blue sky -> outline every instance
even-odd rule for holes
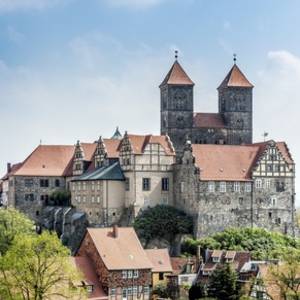
[[[300,76],[300,1],[252,0],[237,1],[225,0],[32,0],[0,0],[0,122],[1,128],[0,173],[4,173],[7,161],[16,162],[23,160],[41,140],[45,144],[74,144],[78,139],[86,142],[96,140],[100,134],[109,138],[116,126],[133,133],[159,133],[159,85],[174,60],[174,50],[179,49],[181,63],[195,83],[195,110],[217,112],[217,87],[232,65],[232,53],[237,53],[239,66],[254,85],[254,113],[255,141],[261,140],[263,131],[267,131],[271,139],[287,141],[295,159],[300,164],[300,143],[297,132],[300,106],[299,92]],[[296,190],[300,191],[300,183],[298,179]]]

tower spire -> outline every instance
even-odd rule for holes
[[[235,53],[234,52],[233,57],[234,64],[236,64],[237,58],[237,54]]]
[[[178,50],[175,50],[175,59],[177,62],[178,58]]]

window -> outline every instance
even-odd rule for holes
[[[86,202],[86,198],[87,197],[83,196],[83,202]]]
[[[285,191],[285,183],[283,182],[276,182],[276,190],[277,192],[281,192]]]
[[[32,187],[33,185],[33,179],[25,179],[24,181],[25,187]]]
[[[161,272],[159,274],[159,280],[163,280],[164,278],[164,274],[165,273]]]
[[[134,270],[133,274],[133,278],[138,278],[139,274],[138,270]]]
[[[93,286],[91,285],[87,285],[86,288],[88,293],[92,293],[93,291]]]
[[[265,187],[266,189],[270,189],[271,185],[271,180],[270,179],[266,179],[265,182]]]
[[[269,212],[268,215],[271,220],[272,217],[272,212]]]
[[[277,225],[280,225],[281,223],[281,218],[276,218],[276,221],[275,221]]]
[[[97,188],[99,192],[100,189],[100,181],[97,182]]]
[[[257,189],[261,189],[262,187],[262,180],[260,179],[256,179],[255,184]]]
[[[276,164],[274,166],[274,172],[280,172],[280,165]]]
[[[128,297],[130,295],[132,295],[132,287],[128,287],[127,289],[127,293]]]
[[[133,286],[132,291],[133,289],[133,294],[135,294],[135,296],[138,292],[138,287],[137,286]]]
[[[111,288],[110,293],[111,296],[115,296],[116,294],[116,289],[115,288]]]
[[[128,271],[124,270],[122,272],[122,277],[123,279],[127,279],[127,272]]]
[[[273,172],[273,165],[269,164],[268,166],[267,164],[267,172]]]
[[[127,278],[133,278],[133,271],[132,270],[128,270],[127,276],[129,277]]]
[[[124,288],[123,287],[122,292],[123,299],[127,299],[127,290],[128,289]]]
[[[86,182],[83,182],[83,190],[86,190]]]
[[[81,197],[79,195],[77,199],[78,201],[79,204],[81,201]]]
[[[184,193],[185,188],[185,184],[186,183],[182,182],[180,184],[180,192],[183,193]]]
[[[214,193],[215,191],[215,182],[209,182],[208,185],[208,192],[210,193]]]
[[[91,198],[91,202],[94,203],[95,199],[95,197],[93,195]]]
[[[234,182],[234,192],[238,192],[239,194],[240,190],[240,183],[238,182]]]
[[[277,201],[277,197],[276,196],[272,196],[271,198],[271,202],[272,206],[276,206]]]
[[[225,194],[226,190],[226,182],[220,182],[220,192],[224,192]]]
[[[72,190],[75,191],[76,189],[76,184],[74,183],[72,183]]]
[[[149,294],[149,290],[150,292],[149,287],[149,286],[144,286],[144,294]]]
[[[93,192],[95,189],[95,183],[93,181],[91,184],[92,185],[91,188]]]
[[[79,191],[81,190],[81,182],[78,182],[77,185],[78,192]]]
[[[47,179],[40,179],[40,187],[49,187],[49,180]]]
[[[162,191],[169,191],[169,178],[162,178]]]
[[[25,201],[34,201],[34,194],[25,194]]]
[[[252,190],[252,188],[251,183],[246,183],[245,186],[245,191],[247,192],[251,192]]]
[[[239,200],[239,204],[242,205],[243,205],[243,197],[240,197]]]
[[[97,196],[97,203],[100,203],[100,196]]]
[[[59,179],[55,179],[55,187],[60,187],[60,180]]]
[[[143,191],[150,191],[150,178],[143,178]]]
[[[125,190],[128,191],[130,190],[130,178],[126,177],[125,180]]]

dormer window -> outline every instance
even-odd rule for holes
[[[219,263],[220,261],[220,257],[212,257],[212,261],[215,263]]]
[[[93,285],[86,285],[86,289],[88,293],[92,293],[93,291]]]

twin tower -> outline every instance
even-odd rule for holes
[[[178,154],[182,151],[186,141],[188,139],[194,144],[229,144],[233,145],[248,144],[252,144],[253,134],[253,105],[252,96],[253,86],[237,66],[235,60],[233,66],[223,81],[218,88],[219,113],[194,113],[194,92],[193,94],[194,83],[189,77],[179,63],[176,58],[175,62],[160,86],[161,96],[161,134],[168,134]]]

